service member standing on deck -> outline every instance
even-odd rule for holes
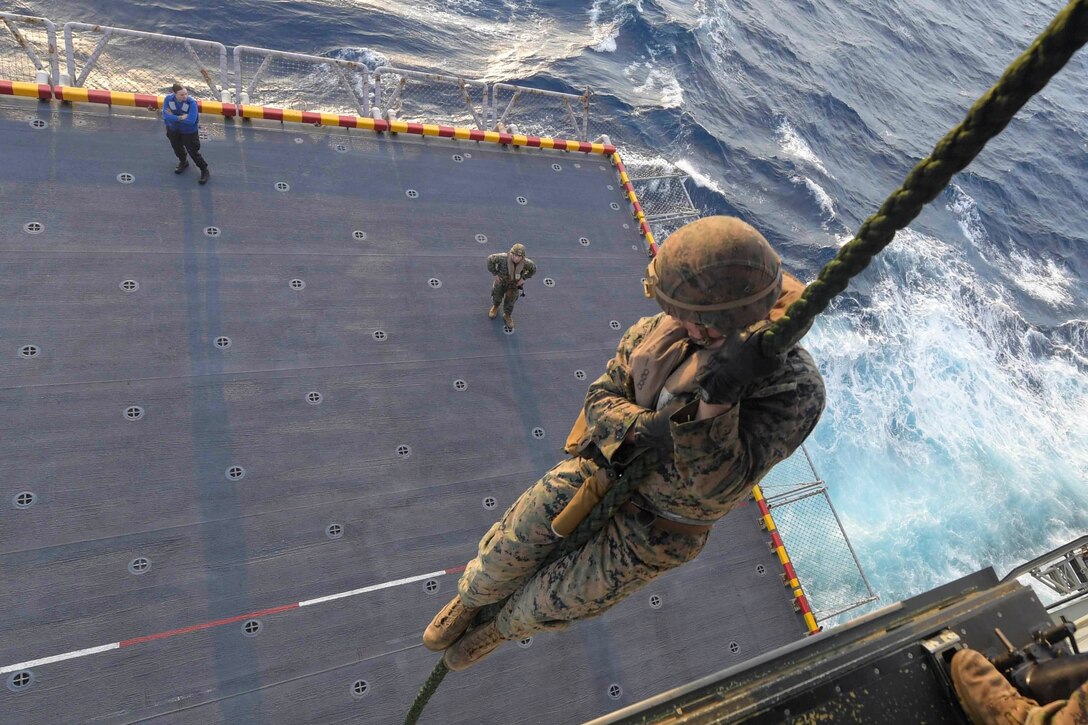
[[[734,217],[708,217],[687,225],[671,235],[647,270],[646,291],[665,312],[640,320],[627,330],[605,372],[589,387],[583,410],[566,444],[571,457],[557,464],[523,494],[483,538],[459,583],[459,593],[433,620],[422,637],[427,648],[444,652],[448,668],[460,671],[480,660],[508,639],[519,639],[543,630],[564,629],[571,621],[599,615],[661,574],[696,557],[715,522],[750,495],[752,485],[801,445],[820,417],[824,404],[824,384],[812,357],[798,345],[777,356],[765,357],[759,347],[760,333],[800,295],[803,285],[782,270],[778,255],[754,228]],[[545,558],[622,473],[634,487],[632,499],[579,549],[542,567]],[[496,619],[463,635],[480,607],[505,600]]]
[[[503,320],[510,329],[514,328],[512,313],[515,304],[521,292],[524,282],[536,273],[536,265],[532,260],[527,258],[524,244],[514,243],[508,253],[497,253],[487,257],[487,270],[495,276],[491,294],[493,304],[488,313],[489,319],[495,319],[501,303],[503,307]]]
[[[166,134],[179,161],[174,173],[180,174],[189,167],[186,152],[191,156],[201,172],[198,182],[204,185],[209,179],[209,170],[206,162],[200,153],[200,143],[198,131],[198,114],[197,101],[189,97],[187,89],[179,83],[174,83],[172,87],[173,92],[165,97],[162,110],[162,116],[167,128]]]

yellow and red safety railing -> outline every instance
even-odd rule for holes
[[[243,105],[200,99],[197,106],[202,113],[224,116],[364,129],[380,132],[402,133],[486,142],[505,145],[579,152],[612,156],[617,150],[609,144],[473,129],[443,125],[379,119],[349,115],[295,110],[245,104]],[[0,94],[39,98],[45,100],[55,99],[68,102],[90,103],[155,109],[161,107],[164,96],[66,86],[51,87],[44,84],[4,81],[0,81]]]
[[[649,254],[656,255],[658,247],[623,162],[615,146],[610,144],[474,129],[436,124],[418,123],[321,112],[305,111],[246,104],[236,104],[198,99],[198,108],[202,113],[233,117],[362,129],[378,132],[402,133],[492,143],[510,146],[580,152],[607,156],[616,168],[622,185],[641,233],[645,237]],[[165,96],[67,86],[51,86],[44,84],[0,80],[0,94],[77,103],[88,103],[158,109],[164,101]]]
[[[34,98],[45,100],[52,100],[53,96],[52,89],[48,84],[39,84],[35,83],[0,80],[0,95],[10,95]]]
[[[621,182],[632,207],[634,216],[647,243],[650,256],[655,256],[658,250],[655,240],[633,187],[619,153],[614,150],[611,154],[611,159],[619,174]]]
[[[771,514],[770,510],[759,485],[754,485],[752,491],[753,495],[761,514],[760,522],[762,528],[771,535],[771,549],[777,556],[783,568],[783,583],[792,590],[795,610],[801,614],[810,635],[819,632],[820,628],[809,606],[807,599]]]

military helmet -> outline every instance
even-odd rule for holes
[[[654,298],[666,313],[679,319],[724,331],[743,328],[767,317],[781,293],[783,272],[779,258],[765,238],[754,228],[737,218],[725,216],[710,216],[687,224],[669,236],[648,266],[645,287],[645,296]]]
[[[509,251],[510,254],[518,256],[525,257],[526,255],[526,248],[524,244],[520,243],[516,243],[512,245]]]

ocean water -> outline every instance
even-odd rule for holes
[[[690,173],[695,203],[706,213],[737,214],[763,231],[799,276],[809,280],[1062,6],[1061,2],[890,0],[886,2],[711,0],[420,0],[408,4],[362,0],[231,1],[163,0],[152,6],[127,0],[45,0],[9,3],[7,8],[64,22],[76,20],[309,53],[331,54],[554,89],[594,92],[591,129]],[[914,221],[817,323],[805,342],[821,365],[829,390],[827,412],[807,444],[875,589],[887,603],[992,564],[1000,574],[1022,561],[1088,531],[1088,53],[1082,51],[949,188]]]

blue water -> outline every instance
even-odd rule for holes
[[[836,2],[676,1],[434,0],[400,3],[342,0],[212,2],[163,0],[153,6],[115,0],[14,2],[15,9],[64,21],[79,20],[295,51],[385,58],[395,64],[565,90],[593,89],[595,130],[687,170],[698,183],[693,196],[704,212],[738,214],[763,231],[801,277],[809,279],[1043,27],[1062,3],[1003,0]],[[817,324],[806,340],[828,380],[829,406],[808,445],[872,582],[884,601],[899,599],[991,563],[1001,571],[1088,530],[1088,72],[1088,53],[1082,52],[894,243]]]

